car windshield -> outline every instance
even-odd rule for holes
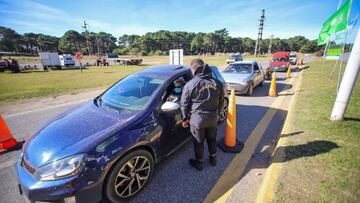
[[[154,76],[146,76],[137,74],[133,74],[120,81],[107,91],[100,99],[100,105],[119,111],[119,112],[124,110],[133,111],[139,111],[145,109],[151,100],[154,95],[154,92],[164,83],[166,79]]]
[[[286,62],[289,60],[286,58],[273,58],[273,61]]]
[[[247,74],[252,72],[252,64],[230,64],[225,70],[224,72],[227,73],[236,73]]]

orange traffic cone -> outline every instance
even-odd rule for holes
[[[269,92],[269,96],[272,96],[273,97],[277,96],[276,89],[276,74],[274,71],[272,74],[272,78],[270,87]]]
[[[231,92],[228,110],[227,119],[227,123],[226,128],[225,137],[223,138],[218,142],[218,146],[225,152],[232,153],[239,153],[242,149],[243,147],[243,143],[239,142],[236,138],[236,105],[235,94],[235,90],[232,90]]]
[[[0,150],[6,150],[14,147],[17,146],[18,143],[16,139],[14,139],[10,131],[1,115],[0,116]]]
[[[291,78],[291,64],[288,65],[287,76],[285,77],[290,78]]]

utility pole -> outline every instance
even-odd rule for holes
[[[263,29],[265,18],[265,9],[262,9],[262,13],[260,19],[259,27],[258,31],[258,35],[255,47],[254,53],[254,57],[256,57],[259,53],[260,55],[260,49],[261,49],[260,47],[262,46],[260,46],[262,38]]]
[[[332,113],[330,118],[332,121],[343,120],[351,95],[352,91],[354,87],[359,73],[360,67],[360,32],[358,28],[357,34],[346,66],[346,68],[337,95],[335,103],[333,108]]]
[[[274,36],[275,35],[271,34],[270,39],[268,51],[268,54],[271,54],[272,52],[272,41]]]
[[[89,34],[89,33],[87,29],[88,24],[87,24],[85,20],[83,22],[83,26],[82,27],[84,28],[86,36],[86,42],[88,50],[88,54],[91,55],[90,50]]]

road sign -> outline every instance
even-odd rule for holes
[[[75,53],[75,55],[76,59],[81,60],[83,58],[83,54],[79,51]]]

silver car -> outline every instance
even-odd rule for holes
[[[230,55],[226,62],[227,62],[227,64],[233,63],[237,61],[243,61],[243,57],[242,54],[234,54]]]
[[[228,90],[236,89],[235,90],[237,94],[245,94],[249,96],[251,96],[255,87],[259,85],[263,85],[265,78],[265,74],[262,68],[257,62],[253,61],[240,61],[230,64],[222,73],[222,75],[226,82],[228,86]]]

